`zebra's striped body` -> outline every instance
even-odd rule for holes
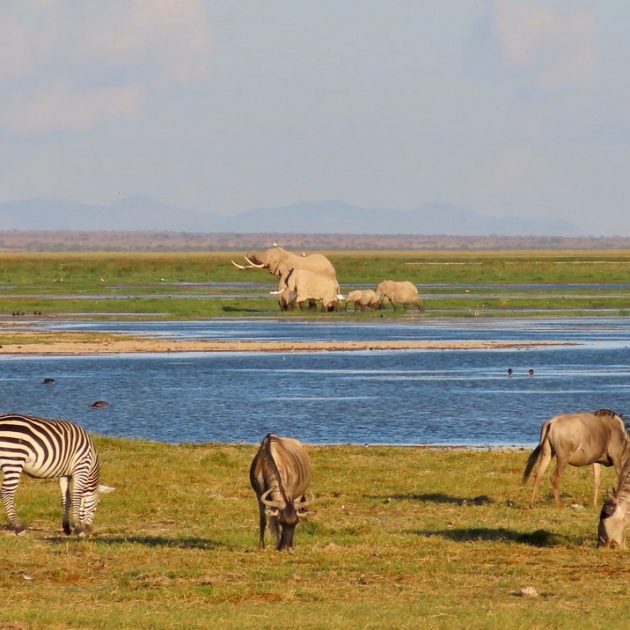
[[[3,473],[3,481],[0,490],[0,496],[11,525],[18,533],[24,530],[15,510],[15,495],[22,472],[34,478],[58,478],[62,496],[63,518],[63,529],[66,534],[71,534],[70,509],[76,534],[91,530],[94,514],[100,499],[100,493],[111,490],[99,485],[99,459],[91,439],[86,431],[78,425],[68,421],[47,419],[17,414],[0,415],[0,468]]]

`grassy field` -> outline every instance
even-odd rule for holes
[[[527,509],[531,487],[519,483],[528,453],[509,451],[342,446],[309,448],[314,466],[315,516],[298,528],[294,553],[257,550],[257,506],[246,475],[256,447],[243,445],[171,445],[98,437],[96,441],[103,464],[103,482],[118,488],[104,498],[96,516],[94,536],[85,540],[63,537],[56,483],[23,478],[17,499],[19,513],[31,529],[20,538],[6,529],[0,531],[0,585],[4,599],[0,612],[0,628],[280,628],[288,625],[309,628],[540,628],[598,628],[630,617],[630,566],[625,552],[596,549],[597,510],[590,507],[593,480],[589,469],[569,469],[562,483],[564,509],[553,508],[548,480],[543,485],[543,497],[536,509]],[[239,254],[0,254],[0,316],[20,312],[62,317],[66,314],[109,315],[177,319],[279,315],[274,299],[260,294],[275,285],[272,277],[260,272],[239,272],[228,261]],[[376,283],[384,278],[409,279],[422,286],[429,314],[513,316],[528,312],[587,314],[627,313],[629,292],[615,285],[630,284],[630,252],[376,253],[330,252],[344,290]],[[282,317],[356,317],[351,313],[308,314],[290,312]],[[573,289],[574,284],[607,284],[606,290]],[[357,317],[393,317],[391,310]],[[605,475],[606,488],[614,484],[612,470]],[[543,284],[562,284],[562,290],[537,287]],[[511,284],[531,286],[531,290],[506,288]],[[227,299],[204,297],[207,293],[227,295]]]
[[[230,259],[241,259],[242,253],[150,253],[103,254],[99,253],[2,253],[0,257],[0,314],[84,315],[94,317],[114,315],[174,319],[198,319],[220,317],[274,316],[280,315],[275,297],[267,295],[277,284],[271,275],[261,271],[240,271],[231,265]],[[609,252],[416,252],[330,252],[343,292],[361,286],[375,287],[382,279],[408,279],[420,286],[429,314],[453,316],[493,316],[574,314],[627,314],[630,292],[623,285],[630,284],[630,252],[617,250]],[[355,317],[351,313],[319,314],[283,313],[283,317]],[[364,313],[361,317],[393,317],[391,308],[379,313]],[[516,290],[510,285],[522,285]]]
[[[116,492],[105,496],[96,517],[94,536],[84,540],[62,536],[56,483],[25,478],[18,492],[18,510],[31,529],[20,538],[6,530],[0,534],[3,605],[0,609],[0,626],[10,628],[192,628],[196,627],[259,628],[301,627],[310,628],[498,628],[596,628],[630,617],[628,553],[596,549],[597,511],[589,507],[593,483],[589,469],[570,469],[562,483],[564,509],[553,508],[548,481],[544,484],[542,502],[532,510],[526,508],[531,488],[519,483],[527,452],[348,446],[309,448],[315,471],[313,484],[315,516],[297,529],[294,552],[257,549],[257,506],[248,482],[248,469],[255,446],[172,445],[102,438],[96,440],[103,464],[103,482],[117,486]],[[613,484],[610,470],[604,482]]]

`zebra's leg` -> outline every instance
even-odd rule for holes
[[[0,497],[4,506],[6,513],[12,527],[18,535],[22,534],[26,529],[19,519],[15,506],[15,495],[22,470],[22,465],[16,466],[2,466],[3,476],[3,481],[0,490]]]
[[[83,535],[82,512],[82,502],[83,496],[86,486],[87,479],[85,474],[78,474],[73,476],[71,481],[72,487],[71,493],[72,515],[75,533],[79,535]]]
[[[66,535],[70,535],[72,532],[70,521],[70,510],[72,503],[72,494],[70,490],[70,477],[66,476],[63,476],[59,478],[60,491],[61,489],[63,517],[62,524],[63,530]]]

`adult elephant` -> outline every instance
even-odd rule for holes
[[[321,254],[299,255],[277,246],[261,251],[249,251],[245,256],[246,265],[239,264],[232,260],[232,264],[239,269],[263,269],[274,275],[281,282],[277,292],[279,296],[279,303],[282,310],[290,310],[291,302],[281,296],[286,295],[283,291],[284,280],[291,270],[305,270],[325,276],[334,281],[336,288],[336,294],[340,293],[339,287],[334,267],[328,258]]]
[[[417,288],[414,284],[409,281],[402,281],[384,280],[376,287],[376,293],[382,304],[387,299],[391,304],[395,311],[400,304],[405,310],[407,306],[415,306],[421,311],[425,311],[420,299]]]
[[[274,292],[278,295],[280,304],[287,304],[290,309],[296,305],[301,309],[309,308],[314,304],[320,303],[323,311],[335,310],[343,298],[339,291],[336,280],[327,275],[304,269],[291,269],[279,282],[278,291]]]

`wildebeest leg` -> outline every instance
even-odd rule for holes
[[[280,526],[277,517],[272,514],[269,518],[269,528],[272,534],[276,541],[276,544],[280,540],[281,532]]]
[[[61,492],[63,516],[62,525],[64,533],[67,535],[71,535],[70,514],[70,510],[72,502],[72,498],[70,490],[70,477],[64,476],[59,478],[59,483]]]
[[[265,547],[264,536],[267,522],[266,519],[266,509],[265,505],[261,502],[259,502],[259,548],[264,549]]]
[[[566,462],[557,457],[557,464],[556,468],[550,477],[553,490],[554,498],[556,507],[561,507],[560,495],[559,490],[559,484],[560,478],[566,466]]]
[[[12,527],[18,535],[23,533],[25,529],[17,514],[15,506],[15,495],[22,470],[22,465],[16,466],[2,466],[3,476],[4,474],[2,485],[0,489],[0,497],[4,506],[6,513]]]
[[[598,507],[598,496],[601,483],[601,465],[598,463],[594,463],[593,466],[594,486],[593,507],[596,508]]]
[[[539,486],[543,478],[543,476],[552,458],[551,448],[545,443],[543,446],[534,479],[532,494],[530,502],[530,508],[533,507],[536,500]]]

